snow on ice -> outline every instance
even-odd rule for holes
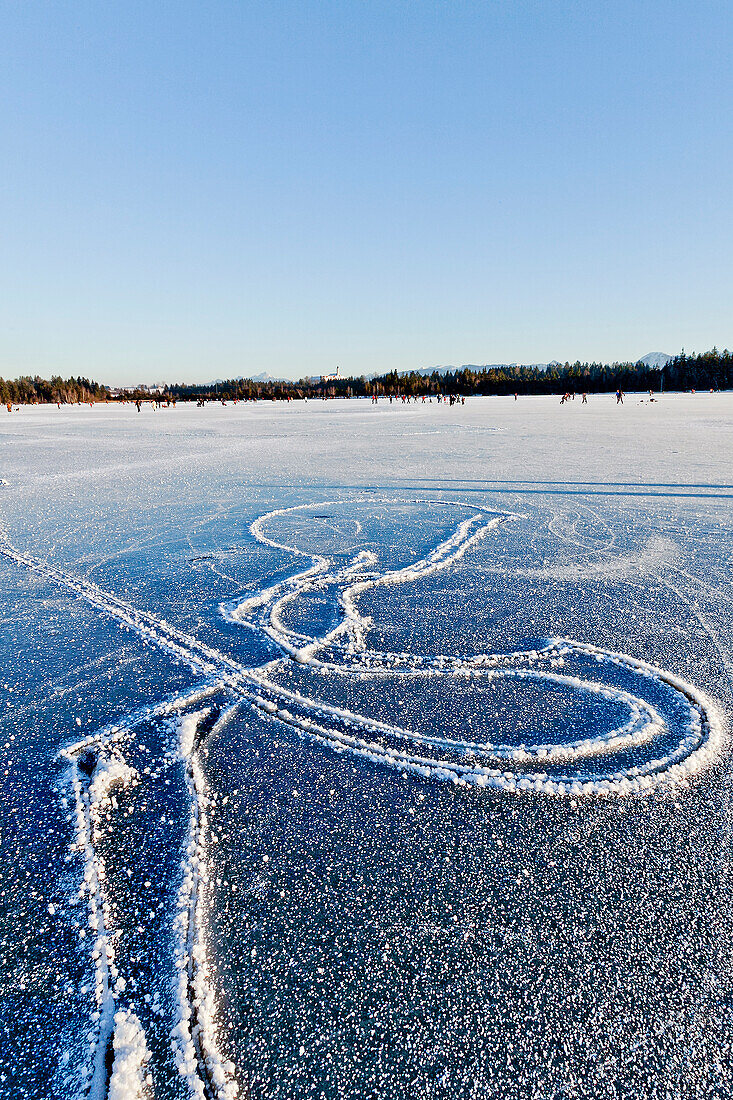
[[[730,1096],[730,826],[727,719],[730,709],[732,487],[728,395],[666,396],[664,402],[561,408],[549,399],[477,399],[460,408],[343,403],[169,410],[137,417],[133,409],[23,409],[6,428],[15,442],[4,458],[2,538],[6,647],[3,836],[11,833],[0,941],[10,991],[0,1023],[17,1096],[165,1097],[304,1096]]]

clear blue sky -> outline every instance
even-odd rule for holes
[[[733,5],[723,3],[619,0],[313,2],[75,0],[65,3],[0,0],[0,197],[2,216],[0,283],[0,375],[82,373],[109,382],[200,380],[266,371],[295,377],[340,366],[347,373],[462,363],[635,358],[649,351],[701,350],[733,344],[733,163]]]

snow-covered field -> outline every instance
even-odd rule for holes
[[[3,624],[0,749],[0,1097],[411,1098],[732,1097],[733,970],[728,729],[733,703],[733,394],[614,399],[470,398],[464,406],[346,402],[168,408],[26,408],[0,417],[0,604]]]

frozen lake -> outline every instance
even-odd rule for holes
[[[474,398],[462,406],[351,401],[142,409],[127,407],[27,408],[0,416],[1,709],[0,752],[0,1097],[385,1099],[732,1098],[733,966],[728,722],[733,704],[733,394],[588,399]]]

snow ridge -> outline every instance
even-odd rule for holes
[[[113,1042],[114,1058],[107,1096],[108,1100],[147,1100],[151,1095],[152,1080],[146,1069],[150,1056],[144,1032],[136,1015],[132,1011],[120,1010],[114,1016],[114,1031]]]
[[[63,750],[62,757],[70,763],[69,777],[75,800],[76,849],[82,856],[83,876],[80,899],[86,895],[88,906],[88,924],[93,940],[91,951],[95,973],[95,1006],[91,1017],[98,1027],[93,1054],[92,1077],[88,1094],[90,1100],[104,1100],[108,1095],[107,1057],[115,1025],[115,1001],[126,985],[118,976],[113,941],[113,918],[105,886],[106,872],[104,862],[99,852],[99,841],[107,813],[113,806],[115,788],[129,785],[137,780],[137,774],[118,755],[104,750],[97,757],[90,748],[88,738]]]
[[[180,1074],[187,1080],[190,1095],[197,1100],[235,1100],[238,1090],[233,1076],[234,1068],[222,1055],[219,1049],[215,999],[210,986],[205,938],[207,907],[205,888],[207,881],[206,844],[208,798],[204,776],[195,756],[196,739],[201,720],[208,715],[208,710],[183,716],[179,722],[180,757],[185,766],[186,782],[190,799],[190,820],[175,926],[177,938],[176,949],[178,1020],[173,1032],[173,1042]]]

